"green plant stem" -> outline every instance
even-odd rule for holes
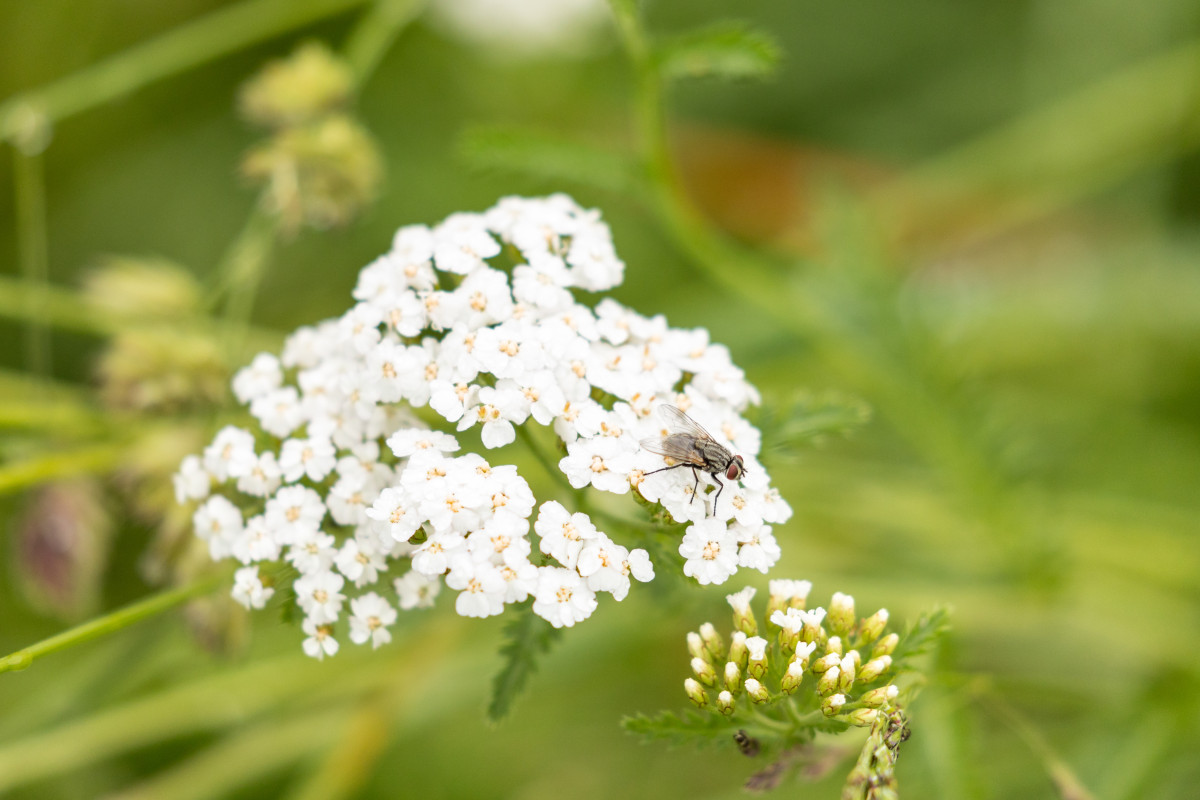
[[[564,474],[546,453],[542,449],[531,432],[522,424],[514,426],[518,437],[531,453],[546,473],[566,491],[577,496],[581,491],[571,485]]]
[[[344,57],[349,64],[356,78],[356,83],[360,89],[374,72],[400,32],[424,10],[427,0],[376,0],[351,32],[342,48]]]
[[[13,147],[14,202],[16,221],[17,255],[22,275],[32,284],[44,286],[48,283],[47,240],[43,159],[41,152],[25,153],[21,147]],[[29,309],[29,315],[26,319],[26,363],[30,372],[44,376],[50,373],[50,343],[49,332],[42,319],[42,308],[36,307]]]
[[[0,494],[29,487],[54,479],[77,475],[107,472],[118,464],[125,451],[125,443],[110,442],[81,447],[71,450],[44,454],[0,466]]]
[[[368,0],[249,0],[238,5],[218,10],[41,88],[27,91],[0,104],[0,139],[9,139],[20,130],[22,108],[32,107],[53,123],[127,95],[143,87],[268,39],[364,4]]]
[[[217,268],[218,283],[227,291],[227,301],[223,316],[226,324],[224,340],[230,363],[239,363],[244,348],[257,294],[280,230],[279,219],[257,206],[251,212],[242,230],[229,247]]]
[[[222,571],[202,577],[187,585],[162,592],[87,622],[6,656],[0,660],[0,672],[23,670],[29,667],[35,659],[120,630],[211,591],[229,578],[229,570]]]

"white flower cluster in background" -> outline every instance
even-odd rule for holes
[[[339,318],[295,331],[279,356],[263,352],[234,377],[233,391],[260,425],[258,434],[235,426],[222,429],[202,455],[186,458],[175,480],[179,501],[200,500],[194,526],[215,560],[233,558],[247,566],[237,572],[232,596],[248,608],[262,608],[272,594],[256,564],[284,560],[295,568],[295,599],[304,613],[305,651],[318,658],[336,652],[335,626],[349,608],[348,634],[354,643],[384,644],[397,610],[431,605],[442,584],[457,592],[456,610],[464,616],[488,617],[531,597],[534,612],[561,628],[589,617],[601,592],[623,600],[634,580],[648,581],[655,573],[646,552],[616,543],[586,515],[537,499],[516,469],[463,450],[453,432],[477,427],[485,449],[513,443],[518,425],[551,426],[566,450],[559,465],[572,486],[619,494],[635,491],[687,526],[680,548],[686,573],[702,583],[722,583],[741,566],[767,571],[780,556],[769,526],[791,516],[758,460],[759,432],[739,415],[759,398],[725,348],[711,343],[705,330],[672,330],[661,316],[646,318],[608,298],[589,309],[571,291],[603,292],[621,283],[624,267],[599,216],[559,194],[543,199],[506,198],[484,213],[456,213],[435,227],[411,226],[397,231],[391,251],[362,269],[353,295],[357,303]],[[683,410],[745,461],[741,481],[728,481],[716,505],[710,477],[683,467],[647,475],[669,463],[638,446],[641,439],[667,434],[654,410],[665,403]],[[414,414],[418,408],[444,430],[431,429]]]

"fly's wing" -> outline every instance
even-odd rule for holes
[[[702,427],[674,405],[664,404],[657,407],[657,413],[673,433],[683,433],[699,439],[713,440],[712,436]]]
[[[689,434],[675,433],[664,437],[653,437],[641,440],[640,444],[643,449],[669,458],[679,463],[702,467],[706,465],[703,456],[697,448],[695,437]]]

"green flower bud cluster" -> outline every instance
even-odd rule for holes
[[[346,111],[355,86],[352,70],[321,44],[309,43],[298,49],[291,57],[269,64],[242,88],[240,102],[242,112],[251,122],[270,128],[272,136],[247,154],[242,165],[244,175],[263,186],[263,207],[277,218],[283,230],[292,234],[304,225],[320,229],[346,224],[374,199],[382,177],[382,160],[376,143],[367,130]]]
[[[899,688],[888,680],[896,672],[892,657],[900,638],[896,633],[887,633],[888,612],[882,609],[863,619],[857,616],[853,597],[835,592],[827,608],[806,609],[811,584],[806,581],[770,581],[766,626],[760,625],[750,606],[756,590],[750,587],[727,597],[733,610],[733,629],[727,641],[708,623],[686,637],[693,676],[686,680],[686,694],[695,705],[727,717],[738,717],[748,729],[756,717],[767,726],[807,720],[810,728],[824,718],[821,730],[828,730],[828,719],[859,727],[872,727],[880,716],[898,708]]]

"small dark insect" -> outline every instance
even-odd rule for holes
[[[717,442],[708,432],[677,407],[670,405],[662,405],[656,410],[668,427],[668,435],[643,439],[640,443],[642,448],[677,462],[661,469],[650,471],[647,475],[681,467],[691,468],[696,481],[693,491],[693,501],[699,488],[699,471],[710,474],[719,487],[714,499],[712,513],[716,515],[717,501],[725,485],[718,478],[722,474],[730,481],[739,480],[745,473],[744,461],[740,455],[734,455],[726,448]]]
[[[753,757],[758,755],[760,751],[760,745],[757,739],[750,737],[745,730],[740,729],[732,736],[741,753],[748,757]]]

